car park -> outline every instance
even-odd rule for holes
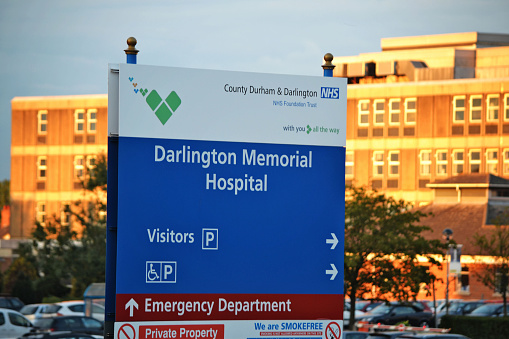
[[[349,302],[345,302],[344,308],[343,311],[343,324],[346,329],[349,325],[350,317],[350,313],[351,307]],[[358,310],[355,310],[355,319],[356,319],[364,315],[366,313]]]
[[[33,328],[32,323],[24,316],[20,313],[14,310],[10,309],[0,308],[0,338],[16,338],[26,333],[30,332]]]
[[[38,333],[39,332],[70,331],[83,333],[93,335],[102,335],[104,331],[104,327],[103,322],[91,317],[83,316],[58,316],[51,318],[39,318],[34,321],[34,325]]]
[[[433,326],[434,324],[433,313],[422,311],[422,309],[412,304],[392,303],[385,303],[376,307],[369,312],[367,312],[357,320],[367,323],[376,324],[394,325],[399,323],[408,321],[409,325],[418,327],[427,326]]]
[[[41,304],[30,304],[23,306],[19,312],[23,314],[25,317],[31,321],[35,320],[37,318],[43,317],[42,316],[44,309],[48,307],[48,304],[44,303],[39,303]]]
[[[393,331],[389,331],[387,332],[382,332],[370,333],[370,335],[365,339],[394,339],[399,337],[404,334],[408,333],[410,332]]]
[[[479,317],[495,317],[504,316],[504,305],[501,303],[488,303],[481,306],[480,306],[474,310],[469,314],[466,315],[468,316]],[[509,303],[506,307],[507,314],[509,315]]]
[[[477,301],[457,301],[450,303],[448,314],[451,315],[465,315],[469,314],[476,309],[481,306],[486,304],[487,301],[479,300]],[[439,325],[443,316],[446,315],[447,311],[445,309],[437,314],[437,324]]]
[[[50,317],[66,315],[73,315],[82,316],[86,315],[85,312],[85,302],[81,300],[73,301],[66,301],[55,303],[50,305],[42,311],[42,317]],[[104,322],[104,317],[105,311],[104,307],[98,304],[92,304],[92,312],[90,316]]]

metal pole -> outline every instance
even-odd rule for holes
[[[127,40],[128,48],[124,50],[126,54],[126,63],[131,64],[137,64],[137,55],[139,51],[135,47],[137,43],[137,40],[133,37],[129,37]]]
[[[448,242],[446,260],[447,267],[446,278],[446,315],[450,314],[449,313],[449,262],[450,258],[449,254],[450,250],[449,239],[448,238]]]
[[[328,53],[324,55],[324,59],[325,63],[322,65],[324,78],[325,77],[333,77],[333,71],[335,67],[336,66],[332,64],[333,56],[331,53]]]

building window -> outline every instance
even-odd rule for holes
[[[470,122],[479,122],[481,121],[482,103],[482,95],[473,95],[471,96],[470,97]]]
[[[40,179],[46,179],[47,175],[47,160],[46,156],[39,156],[37,160],[37,178]]]
[[[382,125],[384,124],[385,110],[385,100],[383,99],[378,99],[376,100],[375,100],[373,105],[374,111],[374,124],[377,125]]]
[[[43,135],[47,134],[47,112],[46,110],[42,110],[38,112],[38,134]]]
[[[509,175],[509,149],[504,149],[503,154],[503,175]]]
[[[431,173],[431,151],[429,150],[421,150],[419,155],[420,161],[420,175],[423,176],[429,176]]]
[[[440,150],[436,151],[436,174],[439,175],[447,175],[447,169],[448,161],[447,157],[448,155],[446,150]]]
[[[353,176],[354,172],[354,153],[352,152],[346,152],[345,161],[345,175],[348,176]]]
[[[466,293],[470,292],[469,287],[470,287],[469,282],[469,268],[467,267],[462,267],[461,270],[461,274],[458,275],[458,287],[459,291]]]
[[[399,124],[400,122],[400,99],[390,99],[389,104],[389,123],[392,124]]]
[[[471,173],[480,173],[481,159],[481,151],[479,150],[470,150],[469,155],[470,174]]]
[[[95,133],[97,128],[97,110],[95,109],[90,109],[88,110],[87,111],[87,118],[88,132],[91,133]]]
[[[36,213],[36,220],[43,226],[45,226],[46,218],[46,204],[44,203],[39,202],[38,204],[37,202]]]
[[[461,123],[465,121],[465,96],[455,96],[453,99],[453,122],[457,123]]]
[[[71,206],[69,203],[65,202],[63,202],[61,206],[61,214],[60,218],[61,220],[61,224],[65,226],[69,225],[71,220],[71,214],[70,210]]]
[[[464,151],[462,150],[454,150],[452,156],[452,161],[453,175],[463,174],[464,170]]]
[[[388,161],[389,175],[391,176],[395,176],[399,175],[399,167],[400,163],[399,158],[399,151],[390,151],[388,154]]]
[[[405,123],[408,124],[412,125],[416,123],[416,116],[417,112],[416,105],[416,98],[407,98],[409,99],[405,99]]]
[[[498,173],[498,150],[496,149],[487,149],[486,152],[486,171],[487,173],[496,174]]]
[[[85,112],[83,109],[79,109],[75,111],[74,124],[75,128],[74,126],[75,133],[82,133],[84,132],[85,116]]]
[[[373,175],[376,176],[383,176],[384,170],[383,172],[384,166],[384,151],[374,151],[373,154]]]
[[[367,126],[369,123],[369,100],[360,100],[358,103],[358,125],[361,126]]]
[[[504,97],[504,120],[509,120],[509,94],[505,94]]]
[[[96,167],[96,155],[86,156],[86,164],[88,172],[88,174],[91,176],[95,176],[94,171]]]
[[[487,96],[487,121],[498,121],[499,115],[499,95],[496,94],[492,94]]]
[[[84,167],[84,157],[79,155],[74,157],[74,178],[77,179],[82,180],[83,178],[85,165]]]

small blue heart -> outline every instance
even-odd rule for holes
[[[139,90],[138,89],[134,89],[134,92],[137,93],[138,93]]]
[[[132,82],[134,78],[133,77],[129,77],[129,80]]]

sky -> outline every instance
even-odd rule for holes
[[[509,34],[509,0],[260,0],[91,0],[83,1],[61,0],[0,0],[0,181],[10,179],[11,101],[14,97],[94,94],[107,94],[107,71],[109,63],[125,63],[126,39],[132,36],[138,40],[138,64],[207,69],[300,75],[322,76],[323,55],[329,52],[336,56],[348,56],[380,51],[381,38],[465,32],[501,33]]]

